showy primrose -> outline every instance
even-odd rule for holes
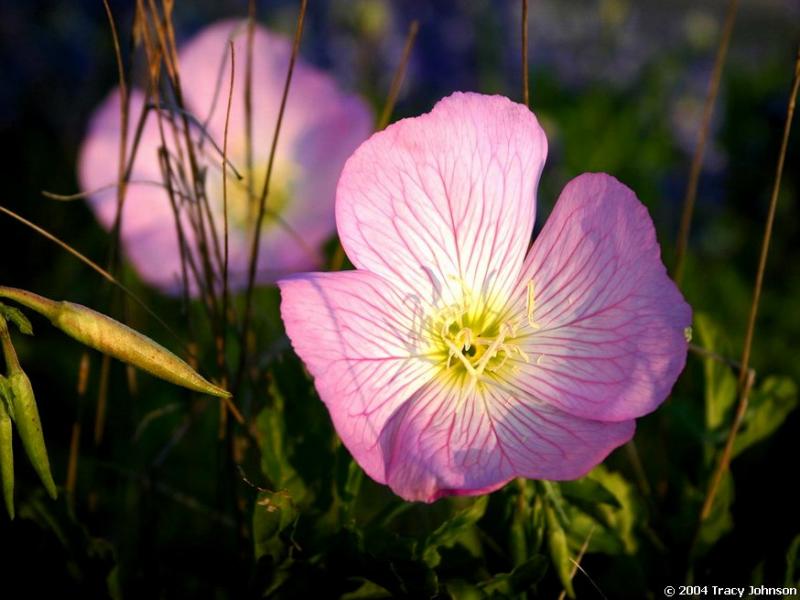
[[[230,287],[234,290],[245,288],[256,215],[292,48],[286,39],[256,26],[252,49],[251,102],[252,131],[247,130],[247,21],[222,21],[203,30],[180,50],[178,59],[183,99],[190,116],[192,144],[203,176],[203,186],[215,232],[206,224],[206,242],[215,281],[211,284],[219,292],[222,273],[223,199],[222,149],[231,70],[229,42],[233,40],[235,65],[226,153],[231,166],[227,175]],[[259,252],[256,283],[270,283],[288,273],[317,268],[322,264],[320,247],[335,231],[334,204],[335,186],[345,160],[373,129],[371,111],[361,99],[341,91],[330,76],[298,58],[295,67],[273,167]],[[153,107],[147,114],[131,171],[122,218],[121,239],[127,256],[145,281],[172,295],[183,289],[181,257],[175,214],[167,192],[165,170],[174,196],[185,242],[184,250],[200,271],[197,208],[203,202],[196,192],[181,116],[168,97],[160,102],[161,123]],[[117,169],[121,131],[119,90],[114,90],[95,113],[79,156],[79,180],[101,225],[111,230],[117,214]],[[128,146],[133,149],[138,118],[146,101],[144,93],[135,89],[130,94]],[[196,282],[189,276],[190,293],[198,293]],[[248,136],[252,155],[249,160]]]
[[[685,363],[691,310],[665,271],[649,213],[629,188],[607,174],[582,174],[568,183],[540,234],[528,250],[534,222],[537,186],[548,148],[545,135],[532,111],[503,97],[459,92],[440,101],[430,113],[398,122],[363,143],[345,165],[337,188],[336,219],[341,242],[356,271],[300,274],[280,281],[283,320],[292,345],[309,369],[341,439],[365,472],[404,498],[429,502],[447,494],[472,495],[493,491],[515,477],[558,480],[579,478],[634,435],[635,419],[654,410],[666,398]]]

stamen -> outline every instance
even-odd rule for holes
[[[449,368],[451,363],[452,357],[455,356],[460,360],[467,370],[472,376],[477,377],[478,375],[472,365],[467,358],[461,351],[461,349],[449,340],[445,340],[450,350],[449,356],[448,357],[447,368]]]
[[[535,330],[540,329],[540,325],[534,321],[533,316],[534,311],[535,307],[535,296],[534,285],[533,280],[530,280],[527,285],[527,321],[530,327]]]
[[[526,322],[522,319],[516,319],[497,324],[493,312],[485,310],[483,303],[474,304],[474,296],[462,280],[450,277],[461,285],[461,298],[459,302],[444,307],[427,320],[427,330],[432,337],[431,341],[446,353],[445,369],[462,366],[468,375],[470,389],[474,387],[485,372],[493,373],[501,369],[514,370],[516,366],[505,364],[516,356],[529,363],[528,355],[513,342],[521,325]],[[533,323],[534,296],[532,282],[528,287],[528,322]]]
[[[490,360],[495,357],[498,352],[498,350],[503,344],[503,342],[508,332],[508,324],[502,324],[498,337],[493,340],[491,344],[486,350],[476,366],[475,370],[479,376],[483,371]]]

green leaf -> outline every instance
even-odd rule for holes
[[[800,586],[800,534],[793,539],[786,556],[786,564],[785,587],[795,587]]]
[[[547,524],[547,536],[548,546],[552,563],[559,578],[565,590],[570,598],[576,598],[572,584],[572,564],[569,553],[566,535],[552,506],[548,504],[545,509]]]
[[[362,470],[342,444],[339,444],[336,451],[336,494],[339,501],[340,522],[345,522],[349,521],[364,478],[364,474]]]
[[[282,490],[287,490],[296,502],[301,502],[305,495],[306,491],[302,481],[290,461],[291,450],[290,441],[286,433],[286,427],[284,413],[284,396],[273,381],[269,388],[271,402],[258,415],[256,419],[256,434],[261,455],[261,470],[268,480],[270,486]]]
[[[9,411],[13,416],[14,422],[26,453],[31,463],[51,498],[55,499],[57,495],[57,489],[52,476],[40,418],[34,393],[29,379],[23,371],[19,370],[8,377],[8,382],[10,389],[10,398],[13,411]]]
[[[536,555],[506,574],[498,574],[489,581],[479,585],[479,589],[488,595],[497,594],[502,597],[506,597],[526,592],[543,578],[550,562],[545,555]]]
[[[109,573],[106,579],[107,590],[109,597],[113,600],[123,600],[122,585],[120,579],[119,565],[115,565]]]
[[[726,471],[723,475],[709,515],[701,524],[693,557],[702,556],[719,541],[719,539],[733,528],[733,520],[731,510],[734,498],[734,482],[730,471]]]
[[[531,534],[528,545],[528,552],[531,554],[542,552],[545,539],[546,526],[545,501],[541,495],[535,495],[531,512],[531,526],[530,530]]]
[[[558,484],[554,482],[544,480],[540,480],[538,483],[540,488],[549,502],[556,512],[558,517],[563,525],[566,526],[569,524],[569,519],[566,513],[565,503],[561,493],[561,490]]]
[[[615,498],[616,506],[606,503],[587,505],[585,501],[575,501],[580,510],[570,528],[571,539],[577,548],[582,544],[591,528],[595,527],[589,547],[590,552],[599,551],[615,554],[622,552],[632,554],[638,550],[638,541],[636,535],[636,527],[644,518],[644,508],[633,485],[619,473],[611,471],[603,465],[598,465],[586,478],[597,483]]]
[[[20,333],[27,335],[33,335],[33,330],[32,325],[25,315],[17,308],[8,306],[0,302],[0,316],[15,324]]]
[[[737,398],[738,388],[737,378],[729,366],[711,357],[706,357],[703,362],[705,378],[705,402],[706,428],[710,431],[716,431],[728,425],[730,421],[728,415]],[[731,347],[721,328],[712,319],[708,314],[698,313],[695,317],[696,328],[699,335],[699,340],[703,348],[722,357],[731,356]]]
[[[388,599],[393,597],[390,592],[381,586],[369,580],[364,580],[360,587],[353,591],[342,594],[339,600],[369,600]]]
[[[2,381],[0,385],[0,485],[2,489],[6,509],[10,519],[14,519],[14,474],[13,453],[12,420],[8,409],[11,404],[10,400],[7,396],[5,385],[5,378],[0,377]]]
[[[469,501],[470,503],[467,507],[455,513],[455,515],[443,523],[433,532],[428,536],[423,545],[423,558],[429,566],[434,567],[438,565],[441,560],[438,548],[451,546],[463,535],[482,518],[486,511],[489,499],[488,494]]]
[[[335,453],[330,450],[338,444],[326,406],[319,400],[312,383],[304,371],[302,363],[293,354],[286,354],[272,366],[271,373],[275,383],[274,389],[279,392],[285,400],[279,414],[285,433],[286,456],[306,488],[306,496],[296,498],[305,505],[313,501],[316,507],[323,511],[329,508],[334,499],[336,468]]]
[[[778,429],[798,403],[798,391],[795,382],[787,377],[772,376],[765,379],[759,387],[751,391],[749,403],[742,425],[734,444],[732,457],[736,456],[748,448],[771,435]]]
[[[606,504],[616,508],[622,507],[616,496],[604,487],[602,483],[589,477],[584,477],[574,481],[566,481],[559,484],[562,495],[567,499],[578,500],[588,502]]]
[[[255,550],[255,558],[259,559],[267,554],[277,563],[287,555],[287,546],[292,543],[291,535],[299,515],[297,508],[290,495],[282,490],[278,492],[260,492],[254,507],[253,520],[253,535]]]
[[[487,596],[482,589],[474,584],[461,579],[448,580],[445,587],[448,597],[454,600],[484,600]],[[491,585],[492,582],[487,582],[487,585]]]

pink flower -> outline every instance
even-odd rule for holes
[[[525,107],[498,96],[457,93],[439,102],[429,114],[399,122],[365,141],[345,165],[337,190],[336,215],[341,242],[357,271],[302,274],[280,281],[283,320],[294,348],[307,365],[341,439],[368,475],[408,500],[432,501],[446,494],[480,494],[497,489],[516,476],[557,480],[579,478],[634,435],[635,418],[651,412],[667,397],[685,362],[691,310],[665,272],[649,214],[631,190],[607,174],[584,174],[568,183],[542,232],[528,251],[534,221],[536,189],[547,151],[546,138],[534,115]]]
[[[205,125],[206,137],[199,126],[193,126],[192,137],[200,168],[205,171],[205,191],[221,249],[223,232],[222,156],[209,139],[222,148],[230,77],[229,39],[235,42],[235,72],[228,137],[228,159],[244,178],[239,182],[230,169],[227,176],[230,237],[230,283],[232,290],[246,286],[250,250],[259,195],[265,174],[291,51],[290,42],[259,27],[255,30],[252,60],[252,171],[247,173],[245,93],[247,50],[247,29],[245,21],[224,21],[206,28],[179,50],[179,66],[184,102],[195,121]],[[276,154],[261,239],[258,282],[267,284],[288,273],[320,267],[319,246],[335,232],[334,187],[347,157],[368,136],[373,124],[369,108],[357,97],[343,93],[329,76],[298,58],[293,77]],[[197,203],[179,114],[162,111],[163,139],[155,111],[149,111],[130,178],[122,222],[122,240],[127,255],[143,279],[171,294],[182,290],[180,250],[174,212],[165,189],[158,150],[166,144],[173,173],[172,181],[190,254],[199,265],[198,237],[192,224],[193,203]],[[120,135],[120,93],[115,89],[94,114],[80,153],[79,178],[83,191],[92,192],[89,201],[101,225],[110,230],[117,212],[116,184]],[[132,90],[128,142],[133,146],[134,131],[146,97],[141,91]],[[211,233],[205,225],[217,285],[222,271]],[[246,181],[251,175],[255,184],[255,199],[248,194]]]

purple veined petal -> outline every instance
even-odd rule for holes
[[[420,335],[419,300],[403,293],[377,275],[360,270],[334,273],[307,273],[279,281],[282,318],[293,347],[313,376],[317,391],[328,409],[340,438],[362,468],[376,481],[385,482],[384,461],[378,440],[386,421],[397,408],[433,377],[436,367],[425,354],[427,350]]]
[[[502,97],[459,92],[440,101],[429,114],[402,120],[375,134],[346,162],[337,191],[336,212],[338,229],[343,246],[353,264],[419,291],[425,291],[431,304],[450,304],[461,300],[464,285],[473,294],[481,296],[485,309],[501,308],[516,284],[533,225],[537,182],[546,156],[547,141],[534,115],[527,108]]]
[[[335,233],[334,203],[336,184],[346,159],[371,132],[373,119],[370,108],[357,96],[341,91],[333,77],[297,58],[284,115],[271,178],[265,218],[266,235],[262,236],[257,279],[258,283],[272,283],[289,273],[319,268],[323,262],[318,248]],[[235,69],[227,143],[229,159],[244,176],[248,177],[246,146],[247,127],[245,106],[248,51],[247,20],[225,20],[205,28],[181,48],[179,57],[185,104],[218,145],[222,148],[230,79],[230,42],[233,41]],[[253,178],[257,195],[263,184],[291,53],[291,44],[287,38],[255,25],[253,36],[251,79]],[[245,247],[242,260],[231,264],[231,284],[234,289],[246,286],[249,255]],[[218,168],[209,170],[208,191],[210,202],[219,208],[222,204],[222,177]],[[237,182],[229,177],[228,197],[230,206],[247,196],[243,190],[237,193]]]
[[[635,421],[603,422],[576,417],[532,399],[523,391],[489,378],[475,387],[470,387],[463,378],[449,373],[435,378],[398,409],[387,422],[380,439],[385,462],[386,481],[395,493],[406,499],[430,502],[447,495],[474,495],[491,492],[518,476],[540,479],[563,480],[579,478],[602,461],[612,450],[630,439],[635,431]]]
[[[126,192],[122,220],[121,239],[127,255],[143,280],[167,293],[176,294],[182,290],[179,249],[174,215],[167,192],[163,188],[158,152],[162,142],[155,115],[152,111],[147,117],[138,145]],[[91,193],[87,201],[104,229],[111,230],[118,211],[117,188],[120,138],[121,134],[120,95],[117,88],[104,101],[93,115],[79,155],[78,172],[81,189]],[[128,156],[133,148],[135,131],[145,100],[144,93],[134,89],[129,93]],[[185,227],[187,239],[193,243],[193,234],[191,228]]]
[[[691,310],[665,271],[650,215],[632,191],[614,178],[605,174],[583,174],[567,184],[544,228],[529,252],[516,296],[517,302],[513,320],[523,324],[519,346],[527,354],[528,362],[517,360],[518,373],[513,378],[514,383],[542,402],[580,417],[611,421],[631,419],[653,411],[666,398],[684,366],[687,352],[685,329],[691,325]],[[527,284],[533,282],[532,328],[527,322]]]

